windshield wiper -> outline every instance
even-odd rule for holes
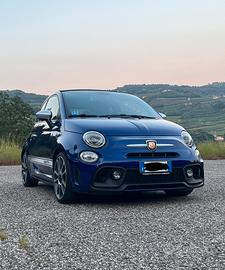
[[[118,114],[112,115],[108,114],[110,115],[102,115],[99,117],[107,117],[109,118],[114,117],[129,118],[135,118],[144,119],[142,118],[149,119],[155,119],[155,117],[146,116],[142,115],[135,115],[131,114],[133,115],[125,114]]]
[[[96,115],[82,114],[78,114],[76,115],[69,115],[68,118],[86,117],[98,117],[105,118],[103,117],[110,118],[117,118],[115,117],[122,118],[131,118],[148,119],[155,119],[155,117],[146,116],[142,115],[136,115],[120,114],[114,114],[110,115],[112,114],[104,115]]]
[[[100,117],[97,115],[92,115],[86,114],[82,114],[72,115],[72,114],[68,116],[68,118],[72,118],[81,117]]]

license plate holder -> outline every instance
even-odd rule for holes
[[[172,162],[170,161],[144,161],[139,163],[139,170],[141,174],[168,174],[172,172]]]

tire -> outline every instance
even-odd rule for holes
[[[69,163],[64,153],[62,152],[57,155],[57,156],[54,163],[53,170],[54,190],[55,195],[58,202],[63,203],[69,203],[74,201],[74,192],[72,191],[71,182],[71,172]]]
[[[28,165],[27,156],[25,152],[22,157],[22,177],[23,185],[26,187],[34,187],[38,185],[38,180],[30,176],[30,174]]]
[[[165,190],[165,193],[170,196],[186,196],[190,194],[192,194],[190,193],[194,190],[192,189],[188,189],[184,190]]]

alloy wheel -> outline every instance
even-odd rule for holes
[[[54,189],[56,197],[60,200],[62,199],[65,193],[66,189],[67,177],[67,173],[66,164],[64,159],[62,156],[58,156],[55,163],[54,170]]]
[[[27,159],[26,154],[24,154],[22,160],[22,178],[24,184],[27,180],[28,174],[28,172]]]

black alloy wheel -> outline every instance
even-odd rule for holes
[[[60,152],[57,156],[54,163],[54,170],[53,174],[54,186],[54,192],[57,199],[60,203],[67,203],[71,202],[74,196],[74,193],[72,192],[71,185],[71,176],[69,164],[67,159],[64,153]]]
[[[22,177],[23,185],[26,187],[33,187],[38,185],[38,180],[30,176],[29,168],[28,165],[28,161],[26,153],[24,153],[22,157]]]

